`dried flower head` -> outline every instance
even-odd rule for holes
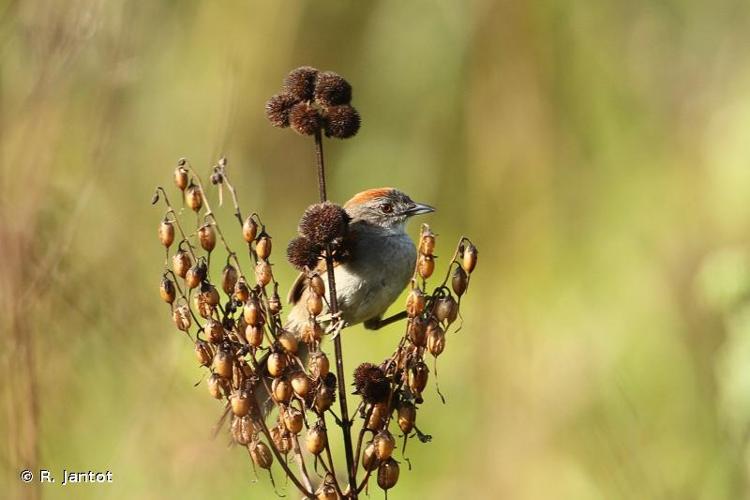
[[[292,128],[298,133],[302,135],[313,135],[320,130],[322,123],[322,119],[319,112],[314,106],[307,102],[300,102],[292,107],[289,114],[289,122]]]
[[[386,400],[388,396],[390,387],[388,379],[382,369],[376,365],[369,363],[362,363],[354,370],[354,376],[355,394],[361,395],[365,401],[371,403],[382,402]]]
[[[347,104],[351,101],[352,95],[352,87],[345,79],[336,73],[331,71],[327,71],[318,73],[314,90],[314,97],[316,102],[320,105],[326,107]]]
[[[306,238],[302,237],[297,237],[290,241],[287,248],[287,259],[297,270],[302,270],[306,268],[311,269],[315,268],[322,250],[320,246],[316,245]]]
[[[266,116],[270,122],[274,127],[281,128],[289,127],[289,115],[292,107],[300,101],[298,99],[287,93],[281,93],[273,96],[268,100],[265,106],[265,110]]]
[[[284,81],[284,88],[285,92],[298,99],[304,101],[309,101],[313,99],[316,85],[316,78],[318,75],[318,70],[309,66],[302,66],[291,71],[286,77]]]
[[[350,218],[341,206],[335,204],[330,202],[324,202],[311,205],[306,209],[300,221],[298,230],[300,235],[316,245],[324,246],[345,237]]]
[[[359,129],[361,124],[361,119],[359,114],[354,107],[347,105],[328,107],[324,121],[325,133],[327,137],[332,137],[340,139],[345,139],[355,136]]]

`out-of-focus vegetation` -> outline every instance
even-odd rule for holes
[[[255,484],[246,455],[209,435],[220,409],[196,383],[202,377],[185,338],[175,331],[156,292],[163,252],[155,237],[160,212],[148,204],[154,185],[171,183],[171,170],[180,155],[206,167],[226,153],[243,208],[260,212],[278,243],[275,273],[290,284],[294,273],[279,257],[304,207],[316,198],[311,142],[269,127],[262,106],[288,70],[302,64],[338,71],[351,82],[364,127],[353,141],[326,143],[331,197],[339,202],[365,187],[393,185],[440,209],[428,219],[439,235],[438,252],[448,255],[461,232],[470,235],[480,248],[480,262],[462,310],[467,320],[439,362],[439,381],[448,404],[430,396],[417,422],[435,438],[431,444],[408,443],[412,471],[402,465],[401,480],[388,498],[610,499],[659,498],[736,499],[748,496],[750,388],[750,3],[743,0],[635,2],[494,2],[490,1],[264,2],[4,0],[0,2],[0,355],[2,366],[2,490],[22,499],[33,493],[17,479],[26,464],[53,470],[113,470],[113,485],[41,488],[46,498],[269,498],[273,493],[267,479]],[[354,327],[344,338],[347,364],[386,357],[402,327],[392,326],[376,334]]]

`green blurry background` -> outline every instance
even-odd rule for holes
[[[299,213],[316,197],[311,141],[268,126],[262,107],[288,70],[304,63],[339,72],[350,80],[364,125],[356,139],[326,143],[331,198],[341,202],[360,189],[391,184],[440,209],[426,219],[440,235],[437,253],[447,257],[461,234],[470,235],[480,248],[480,262],[464,305],[464,330],[450,335],[438,369],[447,405],[441,405],[432,384],[417,423],[435,438],[429,445],[410,441],[411,472],[402,461],[401,481],[388,498],[629,499],[736,499],[748,497],[750,408],[750,5],[746,0],[578,1],[227,2],[94,0],[1,0],[0,7],[0,359],[2,363],[0,488],[12,497],[29,498],[36,492],[17,479],[22,467],[114,471],[113,485],[48,486],[36,491],[47,498],[273,498],[266,475],[255,485],[246,454],[210,434],[220,408],[196,382],[202,377],[187,339],[175,332],[157,290],[163,253],[155,234],[162,211],[148,204],[155,184],[170,185],[175,160],[184,155],[203,171],[226,153],[243,208],[260,212],[276,240],[276,275],[290,284],[294,273],[282,260],[282,249],[294,233]],[[358,327],[344,333],[347,368],[363,360],[379,361],[392,350],[403,326],[391,326],[377,335]]]

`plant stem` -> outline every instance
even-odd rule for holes
[[[357,491],[356,474],[352,443],[351,430],[352,423],[349,418],[347,405],[341,336],[340,332],[335,337],[334,342],[338,388],[341,417],[349,484],[349,494],[352,499],[357,499]],[[321,133],[319,129],[315,134],[315,147],[320,203],[327,201],[324,158]],[[335,315],[338,311],[334,271],[334,264],[330,246],[328,245],[326,251],[326,262],[328,282],[330,314]],[[339,318],[333,321],[341,321]]]

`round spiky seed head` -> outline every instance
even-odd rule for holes
[[[407,328],[407,332],[410,340],[416,347],[424,347],[426,344],[426,334],[427,320],[420,316],[410,319]]]
[[[191,318],[190,314],[189,309],[185,304],[181,306],[177,307],[173,310],[173,321],[178,329],[184,331],[188,331],[191,325]]]
[[[207,386],[210,394],[216,399],[222,399],[229,391],[229,385],[228,381],[217,374],[213,372],[207,381]]]
[[[229,352],[219,349],[214,357],[213,364],[215,373],[226,379],[230,379],[232,376],[232,369],[234,361],[233,355]]]
[[[387,490],[396,485],[399,477],[399,464],[392,458],[389,459],[381,463],[378,468],[377,483],[383,490]]]
[[[251,457],[255,465],[263,469],[270,469],[273,462],[273,458],[272,453],[268,446],[263,442],[258,442],[254,448],[250,451]]]
[[[299,102],[299,99],[287,93],[282,93],[273,96],[266,102],[265,109],[266,116],[273,127],[281,128],[285,128],[289,126],[289,113],[292,106]]]
[[[212,252],[216,245],[216,233],[212,225],[203,225],[198,231],[198,236],[201,247],[208,252]]]
[[[417,395],[421,394],[425,388],[428,380],[429,371],[427,366],[424,362],[420,361],[411,368],[408,373],[408,384],[410,389]]]
[[[261,287],[265,287],[267,285],[272,281],[273,277],[271,267],[267,261],[263,260],[258,260],[255,268],[256,280]]]
[[[298,100],[309,101],[314,98],[315,84],[318,74],[318,70],[309,66],[302,66],[291,71],[284,80],[284,91]]]
[[[160,223],[158,231],[158,236],[160,241],[162,245],[168,248],[170,247],[174,240],[175,232],[173,223],[170,221],[165,219]]]
[[[409,318],[413,318],[420,315],[424,310],[426,302],[426,298],[424,293],[418,288],[413,288],[410,292],[407,298],[406,307],[406,311]]]
[[[428,325],[427,332],[427,348],[432,355],[436,357],[442,353],[445,347],[445,333],[442,327],[438,323],[432,322]]]
[[[306,102],[300,102],[292,107],[289,116],[289,120],[291,128],[301,135],[313,135],[321,129],[322,119],[318,110],[313,106]]]
[[[323,301],[321,296],[313,293],[314,294],[309,294],[306,303],[307,309],[310,315],[314,316],[318,316],[322,312],[323,308]]]
[[[372,405],[372,409],[369,417],[367,421],[366,428],[371,431],[376,432],[383,428],[386,422],[388,415],[388,408],[386,403],[382,402],[379,402]]]
[[[249,299],[250,295],[249,289],[244,279],[245,278],[240,277],[236,283],[234,289],[234,299],[240,302],[245,302]]]
[[[465,292],[468,286],[468,276],[464,270],[461,266],[457,266],[452,275],[451,285],[454,292],[460,298]]]
[[[306,323],[302,328],[300,332],[300,337],[302,341],[308,344],[313,344],[320,341],[322,339],[323,331],[321,326],[315,321],[311,320]]]
[[[271,387],[272,391],[274,397],[277,402],[285,403],[289,401],[292,397],[293,391],[291,384],[286,379],[280,378],[275,378],[272,383]]]
[[[297,270],[314,269],[321,254],[322,249],[307,239],[302,237],[296,237],[290,241],[287,247],[287,259]]]
[[[375,446],[373,442],[369,442],[364,449],[362,453],[362,466],[365,471],[373,471],[378,467],[379,463],[375,450]]]
[[[430,255],[425,255],[423,254],[419,256],[418,270],[419,274],[422,278],[426,280],[433,274],[435,265],[434,261],[434,257]]]
[[[174,181],[176,186],[182,191],[183,191],[187,188],[189,179],[188,174],[188,170],[183,166],[186,160],[180,160],[181,163],[175,168],[174,175]]]
[[[234,291],[234,289],[238,279],[238,273],[236,268],[232,264],[227,264],[222,271],[222,279],[221,283],[223,291],[228,295],[231,295]]]
[[[473,244],[469,243],[464,250],[463,254],[462,263],[463,267],[467,274],[471,274],[476,266],[478,255],[478,250]]]
[[[197,212],[202,208],[203,202],[203,198],[201,190],[199,186],[193,183],[192,183],[185,189],[185,201],[188,207]]]
[[[211,346],[206,342],[199,339],[195,343],[194,350],[198,361],[201,366],[206,366],[210,365],[213,357],[213,352]]]
[[[382,402],[386,400],[389,394],[390,386],[388,379],[382,369],[378,366],[371,363],[362,363],[355,369],[353,377],[354,377],[355,393],[361,395],[365,402],[371,403]]]
[[[269,356],[267,366],[269,374],[273,377],[278,377],[282,375],[284,371],[287,366],[287,359],[285,354],[277,352],[274,352]]]
[[[243,307],[243,316],[245,320],[248,325],[260,325],[263,321],[263,315],[260,303],[254,295],[251,295]]]
[[[318,455],[324,450],[327,443],[327,436],[325,428],[319,423],[309,429],[306,441],[306,448],[311,454]]]
[[[258,226],[256,222],[252,216],[248,216],[244,222],[242,227],[243,237],[246,242],[250,243],[255,240],[257,234]]]
[[[173,281],[166,277],[162,278],[160,285],[160,295],[163,300],[168,303],[173,303],[176,297],[176,289]]]
[[[434,252],[435,244],[435,235],[428,229],[421,234],[420,241],[419,250],[423,255],[427,255],[432,256]]]
[[[310,380],[305,373],[301,371],[297,371],[290,376],[290,381],[295,394],[304,399],[310,391],[312,385]]]
[[[324,377],[329,373],[330,369],[330,362],[326,354],[321,351],[311,354],[309,360],[309,370],[312,375],[317,379]]]
[[[402,402],[398,408],[398,423],[399,427],[404,434],[407,435],[413,430],[416,418],[416,409],[415,405],[409,402]]]
[[[179,249],[173,257],[173,269],[176,275],[182,277],[180,278],[185,278],[189,269],[191,268],[192,262],[190,255],[185,250]]]
[[[314,99],[320,106],[327,107],[347,104],[351,101],[352,93],[352,86],[342,77],[335,72],[327,71],[318,73],[314,91]]]
[[[295,435],[299,433],[302,430],[304,421],[302,412],[296,408],[292,407],[288,407],[283,413],[284,424],[288,431]]]
[[[298,340],[294,334],[286,330],[281,329],[277,336],[278,340],[285,352],[292,354],[296,354],[298,350]]]
[[[210,343],[215,344],[220,344],[223,339],[224,335],[224,329],[221,323],[213,319],[208,319],[204,326],[204,330],[208,339]]]
[[[256,325],[247,325],[245,329],[245,336],[247,343],[251,346],[256,348],[261,346],[263,341],[264,332],[262,326]]]
[[[335,400],[335,392],[333,388],[325,384],[320,384],[317,391],[315,395],[314,404],[316,411],[320,414],[322,414],[330,408]]]
[[[390,458],[395,447],[395,438],[386,428],[377,433],[373,441],[377,458],[382,461],[386,460]]]
[[[348,223],[350,218],[341,206],[330,202],[324,202],[311,205],[306,209],[301,218],[298,229],[300,235],[310,241],[315,245],[324,246],[338,239],[342,238],[346,235]]]
[[[326,136],[341,139],[347,139],[356,135],[360,128],[361,124],[361,119],[359,114],[355,108],[349,105],[342,105],[328,108],[323,123]]]
[[[259,258],[265,260],[270,256],[272,248],[271,237],[264,233],[263,232],[256,243],[256,252]]]
[[[236,391],[230,396],[230,400],[232,411],[236,417],[243,417],[247,415],[250,411],[250,400],[246,393],[242,391]]]
[[[321,297],[325,295],[325,285],[322,277],[318,274],[314,274],[308,281],[308,286],[311,291]]]
[[[453,296],[448,295],[439,298],[435,303],[433,312],[436,318],[441,322],[446,321],[450,324],[456,318],[458,306]]]

